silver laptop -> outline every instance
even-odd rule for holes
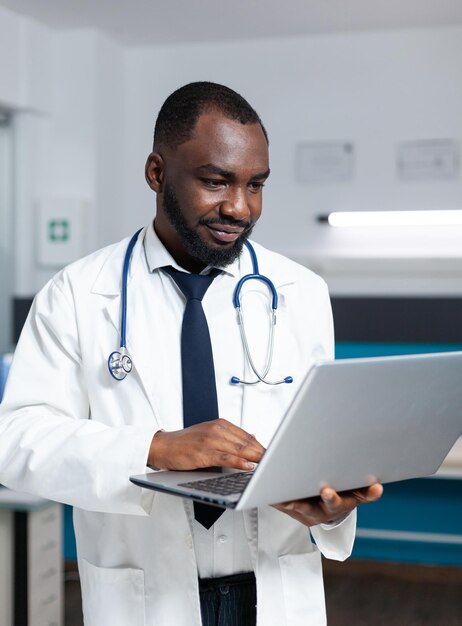
[[[450,449],[462,432],[462,351],[436,354],[342,360],[317,364],[311,369],[271,441],[261,461],[253,472],[229,471],[160,471],[129,477],[132,482],[143,487],[175,495],[239,510],[317,495],[323,486],[328,485],[339,491],[364,487],[376,481],[383,483],[430,475],[437,471]]]

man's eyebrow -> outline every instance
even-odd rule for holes
[[[258,173],[253,176],[252,175],[252,180],[254,180],[265,179],[269,177],[270,173],[270,169],[268,168],[267,170],[261,173]]]
[[[233,172],[224,169],[211,163],[209,163],[196,168],[200,171],[205,173],[214,174],[227,178],[231,178],[234,176]]]
[[[234,178],[235,174],[232,172],[210,163],[197,167],[199,172],[218,175],[229,179]],[[266,179],[270,173],[269,167],[266,171],[256,174],[252,176],[252,180]]]

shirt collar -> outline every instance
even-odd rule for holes
[[[180,271],[186,271],[182,267],[178,265],[170,253],[160,240],[155,230],[152,221],[147,228],[144,240],[144,247],[147,264],[151,273],[161,268],[169,265]],[[231,276],[235,277],[239,274],[240,260],[238,257],[232,264],[222,267],[209,265],[200,273],[206,275],[214,267]]]

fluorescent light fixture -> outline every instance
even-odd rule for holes
[[[462,225],[462,210],[423,210],[421,211],[366,211],[344,212],[334,212],[328,215],[327,220],[330,226],[337,227],[395,227],[418,226],[458,226]],[[326,221],[324,218],[319,221]]]

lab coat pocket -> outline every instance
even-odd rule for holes
[[[128,568],[104,568],[96,566],[83,559],[80,573],[82,590],[82,600],[85,626],[141,626],[145,626],[144,574],[143,570]]]
[[[326,626],[326,617],[322,573],[321,554],[315,546],[313,552],[300,554],[290,554],[279,557],[285,607],[287,619],[287,626]]]

